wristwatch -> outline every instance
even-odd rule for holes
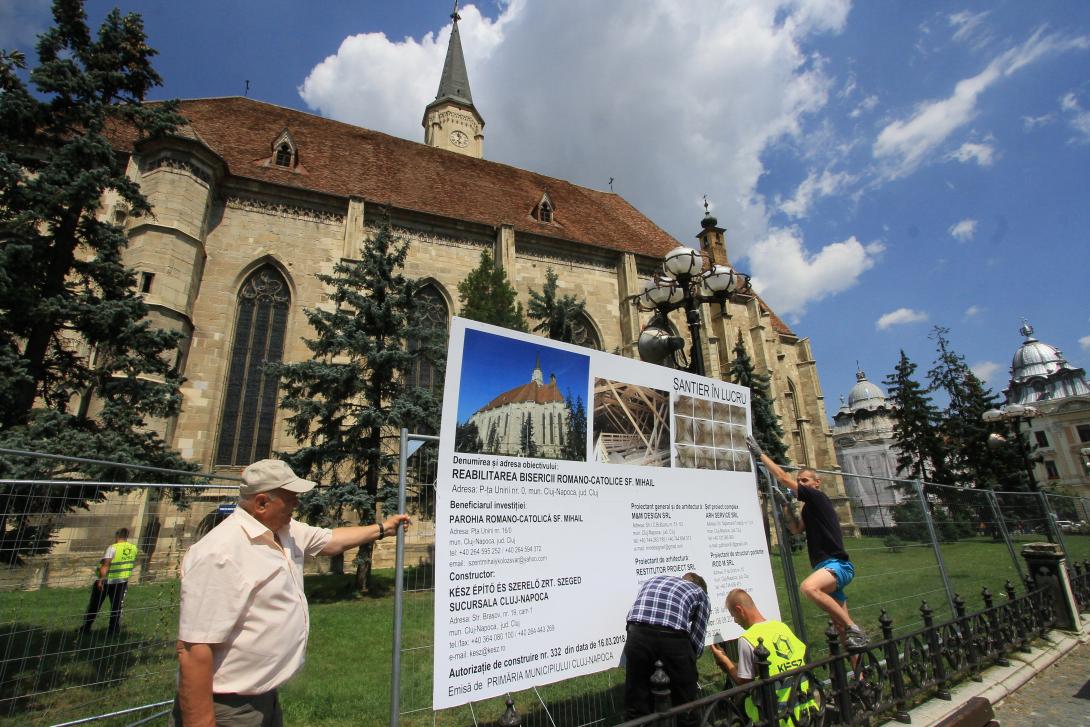
[[[385,536],[385,531],[384,524],[381,522],[378,523],[379,532],[378,539],[383,539]]]

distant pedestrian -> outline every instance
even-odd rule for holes
[[[138,551],[136,546],[128,542],[129,532],[127,528],[120,528],[115,533],[115,543],[108,547],[97,569],[97,577],[91,588],[90,600],[85,613],[83,625],[80,629],[81,634],[89,633],[104,600],[109,597],[111,607],[107,635],[115,635],[120,631],[121,619],[128,582],[134,567]]]
[[[694,701],[698,695],[696,660],[702,655],[710,607],[706,582],[698,574],[690,572],[680,577],[665,575],[655,576],[645,582],[627,616],[627,638],[624,650],[626,674],[625,678],[624,713],[626,721],[651,713],[653,709],[650,679],[655,669],[655,662],[660,660],[670,681],[671,701],[674,706]],[[678,725],[696,724],[696,716],[689,714],[678,719]]]
[[[855,576],[855,569],[844,547],[840,524],[830,498],[820,490],[821,480],[813,469],[803,468],[794,479],[765,454],[753,436],[747,436],[747,443],[755,458],[761,461],[781,484],[790,489],[803,504],[799,526],[788,524],[793,532],[800,529],[806,531],[808,554],[813,571],[800,585],[800,592],[828,614],[840,632],[843,641],[850,650],[864,650],[868,644],[868,639],[864,631],[854,623],[847,609],[847,597],[844,590]]]

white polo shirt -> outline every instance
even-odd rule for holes
[[[181,598],[178,639],[186,642],[211,644],[213,655],[213,693],[261,694],[279,686],[303,667],[309,627],[309,611],[303,588],[303,554],[317,555],[332,538],[332,531],[293,520],[277,534],[283,547],[278,546],[271,531],[239,507],[232,514],[188,550],[181,565]]]

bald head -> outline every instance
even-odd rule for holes
[[[737,588],[729,592],[725,604],[728,611],[739,625],[747,629],[754,624],[762,622],[766,620],[747,591]]]

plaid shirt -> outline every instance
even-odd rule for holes
[[[707,596],[697,585],[674,576],[660,575],[652,578],[645,582],[627,616],[627,622],[666,627],[689,633],[693,653],[698,657],[703,653],[705,633],[710,611],[710,604]]]

